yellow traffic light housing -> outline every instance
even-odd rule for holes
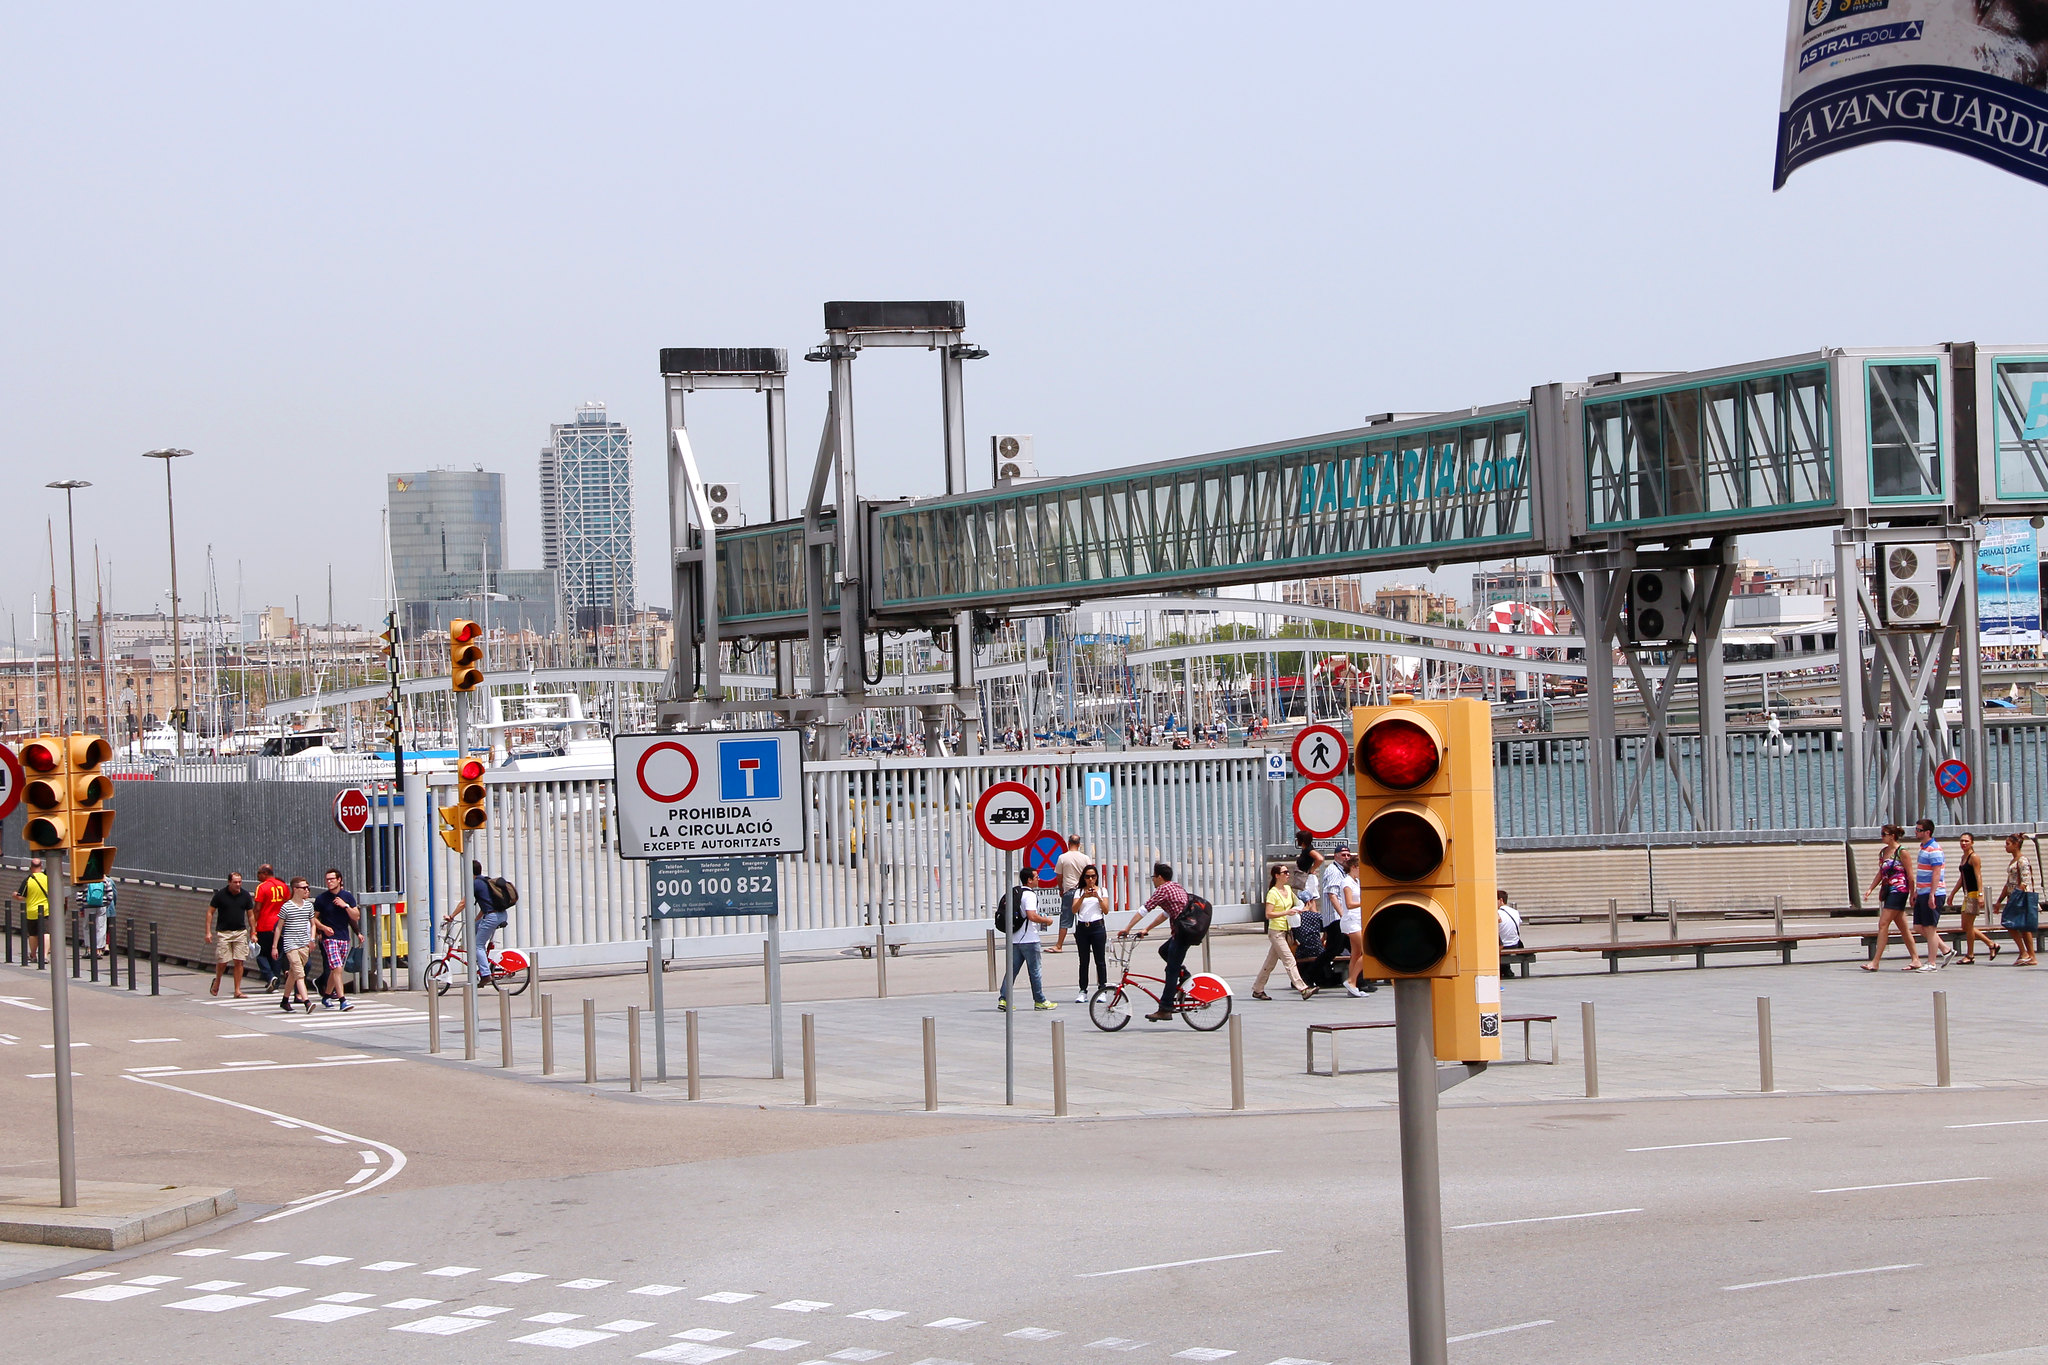
[[[111,844],[87,848],[74,846],[68,853],[71,879],[74,886],[103,880],[112,875],[116,850]]]
[[[449,643],[451,674],[451,689],[457,692],[469,692],[481,685],[483,678],[482,667],[481,628],[474,620],[454,619],[449,624]]]
[[[487,789],[483,780],[487,765],[481,760],[473,757],[464,760],[458,767],[456,822],[463,831],[472,831],[484,828],[488,824]]]
[[[67,737],[67,769],[70,798],[68,847],[71,851],[71,870],[74,883],[101,880],[110,874],[115,850],[105,842],[111,835],[116,812],[105,806],[113,791],[112,781],[97,769],[112,756],[111,746],[100,736],[74,735]]]

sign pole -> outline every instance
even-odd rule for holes
[[[61,928],[51,939],[56,951],[49,954],[55,1095],[58,1152],[60,1207],[73,1208],[78,1206],[67,973],[59,968],[64,939]],[[69,847],[47,851],[43,860],[50,893],[47,917],[52,922],[78,932],[67,891]]]
[[[1431,981],[1418,978],[1395,980],[1399,1110],[1398,1129],[1400,1146],[1410,1365],[1448,1365],[1440,1188],[1437,1075]]]
[[[771,1078],[780,1080],[784,1077],[784,1040],[780,937],[780,916],[779,912],[768,917],[767,940],[769,959],[769,987]]]
[[[1015,853],[1007,853],[1004,859],[1006,884],[997,902],[1005,907],[1005,918],[1003,984],[999,1001],[1005,1002],[1005,1105],[1015,1105],[1015,1041],[1014,1030],[1017,1003],[1013,992],[1015,963],[1013,944],[1016,915],[1010,908],[1010,898],[1017,881],[1017,862]]]
[[[658,1081],[667,1081],[666,1062],[664,978],[664,965],[662,961],[662,940],[666,937],[665,922],[652,914],[650,909],[648,920],[649,958],[648,968],[650,977],[651,1002],[654,1024],[656,1075]]]
[[[475,878],[471,869],[470,846],[471,832],[465,828],[460,830],[458,885],[465,887],[467,893],[460,898],[465,907],[463,920],[464,948],[473,957],[478,956],[475,931],[478,909],[475,900]],[[475,1060],[477,1048],[477,979],[485,964],[471,959],[464,984],[465,1002],[465,1060]],[[467,756],[470,706],[470,693],[461,693],[457,713],[457,746],[456,765],[458,769]]]

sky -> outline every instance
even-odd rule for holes
[[[1437,410],[1523,398],[1532,385],[1608,371],[1705,368],[1841,345],[2040,340],[2048,325],[2035,248],[2048,191],[1953,153],[1885,143],[1822,160],[1769,191],[1787,13],[1784,0],[1673,6],[1352,3],[1340,5],[464,5],[8,7],[0,173],[13,188],[0,221],[0,405],[12,531],[0,542],[0,624],[22,637],[49,590],[48,517],[64,559],[62,497],[42,484],[76,477],[80,572],[89,601],[93,546],[110,566],[114,610],[150,611],[169,587],[162,470],[141,451],[189,447],[176,469],[180,594],[196,611],[210,545],[221,604],[324,615],[329,572],[342,622],[381,616],[385,472],[478,465],[507,475],[510,568],[539,566],[537,451],[581,401],[601,400],[634,432],[641,598],[666,606],[661,346],[781,346],[791,351],[791,450],[801,483],[822,421],[827,375],[797,358],[822,338],[822,302],[840,298],[960,298],[986,359],[968,367],[967,423],[980,486],[990,433],[1032,433],[1041,473],[1096,470],[1353,427],[1373,412]],[[861,480],[869,498],[943,492],[936,360],[872,351],[855,366]],[[692,440],[707,477],[732,484],[748,519],[768,516],[759,399],[711,394],[691,404]],[[1825,552],[1821,532],[1743,551],[1792,560]]]

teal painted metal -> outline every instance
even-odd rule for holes
[[[1836,458],[1825,362],[1634,392],[1604,402],[1592,394],[1582,403],[1588,522],[1595,531],[1682,521],[1692,523],[1833,507],[1836,499]]]
[[[807,609],[807,577],[804,567],[804,526],[802,520],[790,520],[718,533],[720,622],[737,627],[770,620],[805,617]],[[825,571],[828,581],[837,569],[837,547],[827,545]],[[831,586],[821,607],[828,614],[838,611],[839,591]],[[835,523],[832,517],[821,518],[821,531],[830,531]]]
[[[879,566],[873,609],[882,616],[976,605],[1021,605],[1115,592],[1348,572],[1457,558],[1460,551],[1513,552],[1538,546],[1532,511],[1529,407],[1513,403],[1459,420],[1365,430],[1299,443],[878,509]]]
[[[1869,458],[1870,498],[1875,503],[1940,503],[1945,500],[1944,467],[1946,445],[1940,399],[1942,362],[1931,357],[1870,359],[1864,362],[1865,411]]]
[[[1994,358],[1995,453],[1998,497],[2036,497],[2048,493],[2048,355],[2001,355]]]

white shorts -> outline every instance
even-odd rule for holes
[[[1340,931],[1348,935],[1362,932],[1362,910],[1347,909],[1340,914],[1339,927]]]

